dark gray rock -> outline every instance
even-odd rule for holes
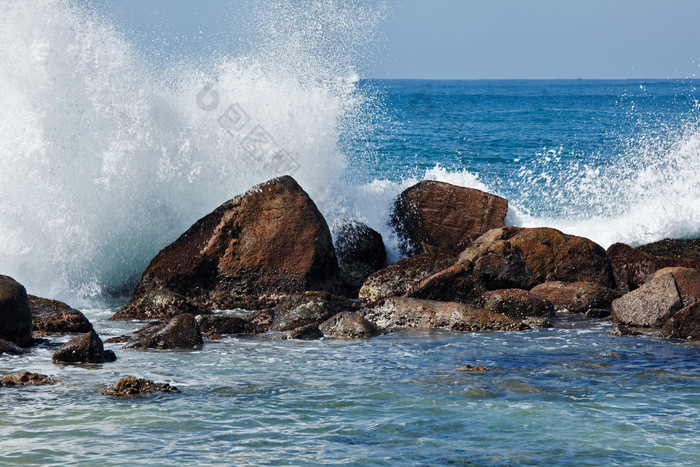
[[[28,295],[28,300],[32,315],[33,323],[33,337],[43,337],[51,335],[58,335],[72,333],[78,333],[83,334],[93,330],[93,326],[81,311],[74,309],[65,303],[57,300],[48,299],[31,295]]]
[[[105,352],[102,341],[95,331],[91,331],[80,336],[74,338],[59,348],[53,355],[52,360],[56,363],[102,363],[117,360],[113,352],[109,351]]]
[[[319,328],[325,337],[350,338],[369,338],[378,335],[379,333],[375,326],[363,317],[355,313],[349,312],[341,312],[322,323]]]
[[[183,349],[199,349],[203,344],[203,339],[198,325],[193,315],[189,314],[183,314],[172,318],[166,325],[152,324],[147,329],[139,331],[135,338],[125,344],[123,348]]]
[[[0,275],[0,339],[4,339],[22,347],[28,347],[32,345],[32,316],[27,297],[26,291],[24,287],[12,278],[8,276]]]
[[[0,355],[4,354],[13,355],[21,355],[25,352],[18,346],[12,342],[0,338]]]

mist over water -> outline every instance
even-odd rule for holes
[[[668,237],[687,237],[700,235],[700,137],[696,106],[683,121],[640,133],[616,153],[589,153],[579,160],[564,151],[545,151],[520,162],[511,160],[508,170],[496,177],[488,176],[489,164],[451,164],[439,157],[416,160],[408,140],[394,163],[377,152],[383,141],[397,137],[381,131],[411,124],[391,119],[389,108],[396,104],[375,88],[363,87],[359,69],[370,57],[388,7],[360,2],[258,2],[247,37],[248,46],[229,54],[221,51],[194,59],[184,58],[162,65],[149,58],[124,32],[84,4],[63,0],[38,0],[34,2],[3,2],[0,20],[0,85],[5,97],[0,112],[0,240],[0,273],[12,275],[32,293],[74,300],[129,292],[152,257],[197,220],[225,201],[274,176],[290,172],[315,201],[334,230],[345,218],[364,221],[384,235],[391,261],[399,258],[394,235],[387,223],[394,196],[421,179],[433,179],[495,192],[510,199],[509,222],[521,226],[552,226],[569,233],[587,236],[606,246],[618,240],[635,244]],[[245,139],[252,133],[266,137],[264,152]],[[440,136],[429,128],[422,132],[440,143]]]

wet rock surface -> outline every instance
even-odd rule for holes
[[[620,296],[612,289],[595,283],[585,282],[573,282],[567,283],[559,281],[553,281],[538,285],[531,289],[531,293],[547,299],[553,304],[556,311],[561,311],[573,313],[582,313],[587,314],[592,317],[598,317],[610,315],[612,301]]]
[[[349,338],[369,338],[378,335],[379,333],[375,326],[357,313],[347,312],[340,312],[324,322],[319,327],[324,337]]]
[[[274,317],[269,330],[274,331],[289,331],[309,325],[317,326],[333,316],[343,311],[352,311],[358,309],[359,305],[347,299],[322,292],[307,292],[307,293],[288,297],[280,301],[274,310]]]
[[[396,201],[392,215],[392,222],[401,241],[400,247],[405,254],[414,254],[434,248],[455,251],[463,248],[475,238],[491,229],[503,226],[508,207],[508,203],[506,199],[476,189],[462,187],[439,181],[422,181],[402,192]]]
[[[487,311],[506,315],[513,318],[520,319],[531,317],[554,317],[554,307],[550,301],[533,293],[520,289],[502,289],[485,293],[483,297],[483,308]]]
[[[159,288],[141,294],[132,298],[129,302],[110,318],[110,320],[168,320],[181,314],[189,313],[194,315],[212,313],[208,308],[195,306],[187,297],[167,289]]]
[[[107,387],[102,393],[102,395],[117,397],[135,397],[152,395],[155,393],[181,393],[177,387],[164,383],[155,383],[149,380],[141,379],[132,376],[128,376],[121,379],[115,383]]]
[[[364,282],[370,275],[383,267],[386,260],[386,251],[381,234],[361,222],[346,222],[338,230],[335,246],[336,253],[339,261],[341,278],[344,285],[344,294],[351,297],[357,297],[359,291]]]
[[[32,295],[28,295],[28,300],[32,315],[33,325],[33,337],[43,337],[51,335],[58,335],[72,333],[86,333],[93,330],[93,326],[83,313],[74,309],[65,303],[57,300],[48,299]]]
[[[21,347],[18,346],[12,342],[0,338],[0,355],[4,354],[13,355],[22,355],[24,352]]]
[[[405,294],[418,283],[452,265],[455,261],[453,256],[440,253],[424,253],[401,260],[372,274],[365,282],[359,292],[359,297],[363,302],[372,303],[387,297],[400,296]]]
[[[388,330],[399,328],[443,328],[458,331],[478,331],[501,330],[513,331],[527,329],[527,326],[516,320],[507,316],[478,309],[456,302],[444,302],[404,297],[390,297],[373,307],[368,307],[361,310],[362,316],[373,324],[379,329]]]
[[[4,386],[9,387],[29,385],[39,385],[54,384],[58,381],[51,379],[46,375],[25,371],[17,373],[0,378],[0,387]]]
[[[147,348],[158,349],[199,349],[203,344],[203,338],[197,322],[192,314],[182,314],[173,318],[165,324],[157,322],[150,324],[136,332],[136,336],[124,345],[124,349],[143,349]]]
[[[25,288],[12,278],[8,276],[0,275],[0,338],[12,342],[21,347],[28,347],[32,345],[32,316]]]
[[[668,338],[691,339],[696,340],[700,339],[700,302],[695,302],[672,314],[670,318],[664,323],[661,329],[660,336]]]
[[[53,355],[52,360],[56,363],[98,363],[111,362],[116,360],[115,354],[110,350],[105,351],[102,341],[96,332],[91,331],[74,338],[61,346]]]

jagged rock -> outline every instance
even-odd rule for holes
[[[346,291],[346,295],[356,297],[363,283],[370,275],[383,267],[386,260],[386,251],[381,234],[362,223],[356,222],[346,222],[338,229],[335,248],[340,266],[340,272]]]
[[[160,323],[152,323],[137,332],[135,337],[124,345],[123,348],[128,349],[148,348],[161,349],[199,349],[203,344],[203,338],[196,320],[192,314],[181,314],[171,319],[167,324],[163,325]]]
[[[473,275],[476,280],[490,290],[505,288],[519,288],[528,290],[539,284],[550,281],[575,282],[579,281],[594,282],[609,287],[614,285],[613,271],[604,249],[588,239],[564,234],[557,230],[549,228],[531,228],[523,229],[510,227],[487,233],[484,238],[476,240],[475,244],[460,254],[460,262],[470,260],[473,264]]]
[[[452,250],[461,250],[475,238],[491,229],[503,226],[509,205],[506,199],[476,189],[462,187],[436,181],[422,181],[402,192],[396,201],[392,215],[392,222],[401,240],[400,247],[405,254],[413,255],[422,250],[433,248]]]
[[[195,306],[189,299],[182,295],[167,289],[159,288],[160,289],[150,290],[132,298],[129,302],[110,318],[110,320],[169,320],[178,315],[187,313],[195,315],[212,313],[209,309]]]
[[[660,269],[655,272],[653,278],[657,278],[665,274],[672,274],[675,280],[680,294],[683,300],[684,307],[699,300],[700,300],[700,271],[694,268],[674,267]]]
[[[700,339],[700,302],[695,302],[674,313],[663,325],[661,329],[661,336],[669,338],[694,339]]]
[[[0,387],[4,386],[7,387],[30,385],[39,385],[54,384],[58,381],[50,379],[47,375],[32,373],[27,371],[23,371],[18,373],[6,376],[0,378]]]
[[[652,280],[633,291],[626,294],[612,302],[612,316],[616,322],[627,325],[650,327],[660,327],[664,321],[670,317],[672,313],[682,307],[682,299],[678,292],[674,278],[671,274],[665,274]]]
[[[132,397],[150,395],[156,392],[171,393],[179,393],[180,391],[177,387],[162,383],[155,383],[149,380],[136,378],[132,376],[128,376],[121,379],[114,384],[107,387],[102,393],[102,395],[118,397]]]
[[[21,347],[28,347],[32,345],[32,316],[27,297],[26,291],[24,287],[12,278],[8,276],[0,275],[0,339],[8,340]]]
[[[473,308],[463,304],[454,302],[443,302],[403,297],[389,297],[376,306],[362,309],[361,314],[379,329],[408,328],[445,328],[457,331],[518,330],[528,329],[526,325],[507,316]]]
[[[33,325],[33,337],[44,337],[50,335],[74,333],[86,333],[93,330],[93,326],[82,312],[74,309],[64,302],[28,295],[28,300],[32,315]]]
[[[56,363],[101,363],[115,361],[116,357],[111,350],[104,351],[103,342],[95,331],[91,331],[72,339],[60,347],[53,355],[52,360]]]
[[[483,297],[483,308],[488,312],[503,314],[510,317],[518,319],[522,319],[530,317],[550,317],[554,316],[554,308],[551,302],[547,299],[521,289],[502,289],[486,292]]]
[[[556,311],[563,311],[573,313],[584,313],[591,317],[609,316],[612,301],[618,297],[618,293],[609,288],[596,283],[586,282],[571,282],[567,283],[559,281],[550,281],[536,286],[530,291],[534,294],[547,299],[553,304]]]
[[[25,352],[18,346],[12,342],[0,338],[0,355],[4,354],[13,355],[21,355]]]
[[[261,295],[270,296],[302,292],[308,290],[336,290],[340,281],[336,256],[328,226],[315,204],[292,177],[283,176],[254,187],[246,193],[226,202],[198,221],[174,242],[157,254],[146,269],[135,293],[135,299],[147,292],[160,289],[167,289],[189,298],[197,305],[210,308],[221,303],[242,302],[253,302]]]
[[[613,267],[616,284],[616,288],[622,291],[630,291],[635,289],[650,280],[656,271],[668,267],[675,267],[700,268],[700,259],[678,255],[670,256],[655,256],[637,248],[621,243],[615,243],[608,248],[607,253]],[[650,252],[661,252],[659,248],[644,248]]]
[[[320,292],[308,292],[304,294],[292,296],[280,301],[274,311],[275,316],[269,330],[276,331],[290,331],[302,327],[310,325],[317,326],[338,313],[342,311],[351,311],[358,308],[358,304],[342,297],[334,296],[328,293]]]
[[[365,282],[359,292],[359,297],[363,302],[372,303],[387,297],[404,295],[410,288],[430,276],[454,264],[454,257],[440,253],[423,253],[397,262],[372,274]]]
[[[340,312],[321,324],[319,328],[323,335],[327,337],[348,338],[368,338],[373,337],[379,334],[377,330],[371,323],[361,316],[355,313],[349,312]]]

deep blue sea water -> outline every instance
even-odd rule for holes
[[[613,337],[608,322],[564,316],[554,328],[512,333],[455,333],[436,330],[399,332],[365,341],[323,339],[309,342],[238,338],[207,342],[200,352],[123,350],[111,344],[119,358],[116,363],[88,366],[53,365],[50,360],[53,350],[42,346],[21,357],[0,356],[0,375],[27,368],[62,380],[57,386],[0,390],[0,464],[102,465],[123,463],[249,465],[363,464],[368,465],[697,465],[700,461],[700,347],[695,343],[649,337]],[[375,151],[362,184],[431,174],[453,181],[478,182],[522,203],[519,207],[536,213],[567,212],[564,205],[537,206],[541,202],[553,202],[538,185],[518,186],[528,177],[513,175],[526,170],[555,171],[544,158],[556,156],[559,167],[584,162],[602,169],[629,150],[628,142],[656,132],[658,124],[681,127],[692,114],[693,85],[685,82],[573,81],[366,81],[387,112],[367,140],[343,140],[361,164]],[[128,374],[177,385],[183,394],[122,401],[98,395],[106,385]],[[139,324],[106,321],[116,308],[105,305],[84,310],[104,339],[135,330]],[[467,364],[489,366],[489,373],[469,374],[457,369]],[[525,197],[520,192],[536,190],[542,198]]]
[[[166,64],[151,58],[129,34],[73,2],[40,0],[9,3],[0,20],[0,86],[4,98],[0,113],[0,272],[13,276],[33,294],[62,299],[83,310],[103,339],[131,332],[143,324],[108,321],[152,257],[198,219],[228,199],[281,173],[247,153],[239,138],[223,129],[218,119],[233,103],[297,162],[294,176],[319,206],[333,230],[346,218],[362,220],[382,233],[392,261],[399,258],[395,237],[387,222],[395,195],[421,179],[435,179],[498,193],[510,201],[507,223],[524,226],[553,226],[568,233],[587,236],[604,246],[620,241],[637,244],[668,238],[700,237],[700,127],[697,80],[448,81],[364,80],[356,76],[352,42],[368,38],[375,24],[365,10],[327,6],[310,15],[305,7],[280,6],[263,11],[252,51]],[[201,351],[135,351],[108,344],[119,360],[103,365],[58,365],[51,363],[52,347],[39,345],[20,357],[0,355],[0,375],[30,369],[61,380],[54,386],[0,389],[0,465],[339,465],[700,465],[700,346],[693,342],[610,335],[611,322],[562,316],[552,328],[513,333],[457,333],[438,330],[403,331],[363,341],[334,340],[286,341],[241,336],[206,342]],[[182,394],[119,401],[99,395],[102,389],[127,374],[176,385]],[[207,111],[197,104],[197,96],[214,77],[220,105]],[[457,370],[467,364],[489,366],[488,373],[470,374]],[[319,23],[327,34],[314,34]]]

